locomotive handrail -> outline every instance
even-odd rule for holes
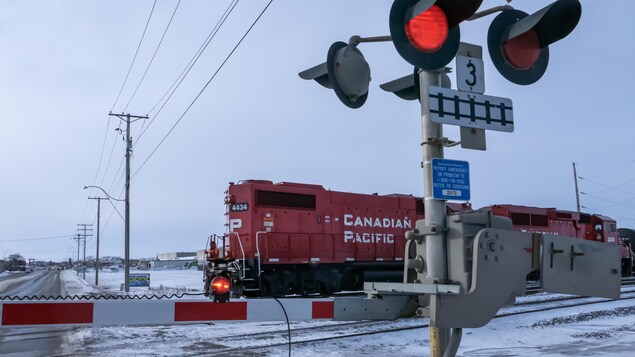
[[[245,270],[245,265],[244,263],[246,258],[245,253],[240,236],[237,232],[229,232],[229,234],[235,234],[237,237],[240,248],[242,253],[243,259],[243,263],[241,275],[241,279],[245,278],[246,273]]]
[[[258,257],[258,261],[257,259],[258,265],[258,276],[262,275],[261,274],[261,257],[259,247],[259,235],[262,233],[266,234],[268,232],[264,231],[257,231],[256,234],[256,249]]]

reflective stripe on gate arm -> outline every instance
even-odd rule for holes
[[[85,302],[61,301],[32,302],[28,301],[16,302],[0,302],[0,327],[55,325],[96,326],[137,325],[165,325],[220,321],[247,321],[251,322],[268,321],[285,321],[285,316],[279,303],[273,299],[252,299],[234,301],[226,303],[215,303],[209,300],[112,300]],[[334,304],[332,299],[280,299],[290,320],[296,321],[318,319],[333,319]]]
[[[10,326],[21,325],[37,325],[60,324],[93,324],[93,303],[60,303],[48,302],[46,303],[26,303],[4,304],[2,310],[2,325]]]

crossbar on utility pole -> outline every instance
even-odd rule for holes
[[[95,200],[97,200],[98,204],[97,215],[97,226],[96,231],[97,229],[96,242],[96,248],[95,269],[95,286],[98,286],[99,264],[99,257],[100,235],[100,203],[102,199],[107,199],[109,198],[99,197],[88,197],[88,199]]]
[[[125,271],[124,282],[125,292],[129,292],[130,258],[130,200],[129,196],[130,186],[130,160],[132,149],[132,139],[130,135],[130,123],[143,119],[148,119],[148,116],[137,116],[129,114],[119,114],[109,113],[109,116],[115,116],[126,122],[126,168],[125,199]]]

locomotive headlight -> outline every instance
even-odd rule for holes
[[[227,278],[220,276],[218,276],[213,279],[211,283],[211,287],[214,294],[219,295],[227,294],[229,292],[230,288],[230,282]]]

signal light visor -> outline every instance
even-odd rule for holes
[[[228,279],[224,277],[216,277],[212,280],[211,285],[212,289],[215,294],[225,294],[229,292],[230,288],[230,283]]]
[[[438,51],[447,40],[449,31],[447,15],[436,5],[432,5],[430,8],[407,21],[405,25],[405,29],[406,35],[411,44],[418,50],[429,53]]]

